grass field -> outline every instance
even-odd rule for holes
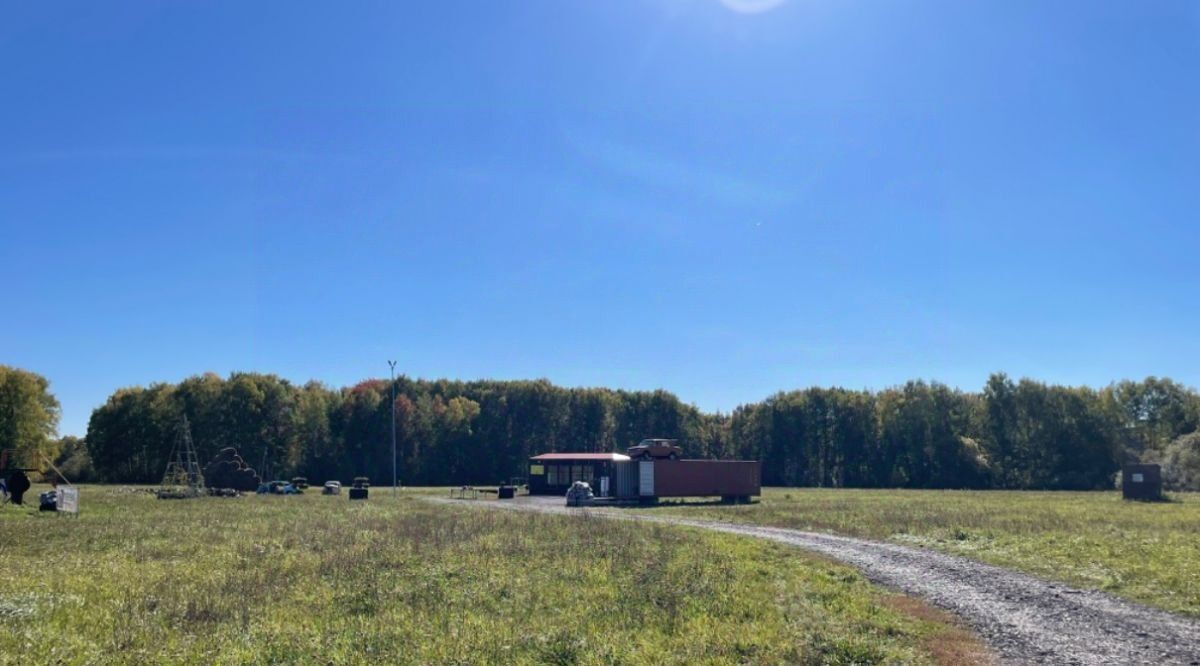
[[[982,656],[973,638],[921,604],[872,587],[851,569],[764,542],[688,529],[598,519],[522,514],[440,505],[377,491],[367,503],[317,495],[159,501],[146,494],[96,486],[83,488],[79,519],[10,506],[0,508],[0,663],[238,663],[582,664],[971,663]]]
[[[1170,503],[1125,502],[1116,492],[1048,492],[766,489],[760,503],[740,506],[701,505],[683,506],[664,505],[648,511],[891,540],[938,549],[1084,587],[1100,590],[1195,617],[1200,617],[1200,494],[1176,494]]]

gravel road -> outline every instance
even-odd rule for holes
[[[959,616],[991,646],[1006,664],[1125,664],[1200,665],[1200,622],[1118,599],[1097,591],[1084,591],[960,557],[889,543],[794,530],[669,517],[615,509],[569,509],[558,499],[523,498],[512,502],[472,502],[475,506],[567,514],[586,511],[595,516],[667,523],[761,538],[803,548],[855,566],[871,581],[920,597]]]

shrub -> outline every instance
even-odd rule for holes
[[[1200,491],[1200,432],[1194,432],[1187,435],[1181,436],[1170,443],[1163,452],[1161,458],[1165,486],[1170,490],[1179,491]]]
[[[86,483],[96,481],[97,476],[84,440],[71,436],[65,436],[59,442],[60,452],[54,463],[68,481],[75,483]]]

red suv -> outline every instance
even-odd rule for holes
[[[627,449],[627,454],[634,460],[648,460],[663,459],[676,460],[682,458],[682,450],[677,444],[677,440],[671,439],[644,439],[638,444]]]

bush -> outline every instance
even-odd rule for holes
[[[1194,432],[1178,438],[1171,442],[1162,453],[1161,464],[1163,469],[1164,483],[1167,489],[1177,491],[1200,491],[1200,432]]]
[[[75,483],[86,483],[98,480],[90,455],[83,439],[65,435],[59,442],[60,452],[54,463],[66,478],[65,480]]]

